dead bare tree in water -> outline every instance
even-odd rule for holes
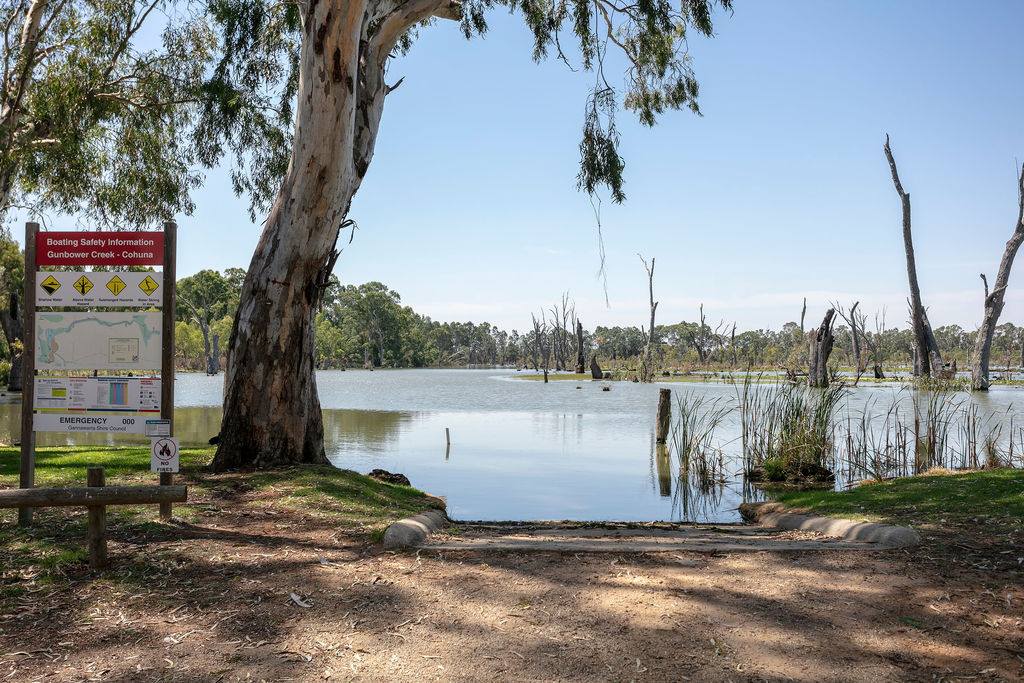
[[[1015,256],[1024,239],[1024,166],[1022,166],[1018,179],[1018,196],[1019,208],[1017,221],[1012,234],[1006,244],[1000,263],[993,289],[989,292],[988,282],[984,274],[980,275],[984,285],[985,294],[983,319],[977,335],[972,370],[972,390],[985,391],[989,389],[989,366],[992,342],[995,330],[1004,305],[1004,298]]]
[[[698,360],[701,365],[706,364],[709,348],[706,330],[710,331],[706,324],[706,319],[704,311],[703,303],[701,303],[699,309],[699,315],[698,330],[693,334],[692,344],[696,350],[698,355]]]
[[[655,319],[658,302],[654,301],[653,288],[653,281],[655,266],[655,258],[652,257],[649,265],[642,255],[638,254],[647,274],[649,294],[649,308],[650,314],[648,331],[644,332],[641,327],[641,331],[644,335],[645,344],[640,369],[639,380],[644,383],[649,383],[653,381],[654,373],[654,353],[657,342],[655,334]]]
[[[802,337],[806,334],[805,329],[805,319],[807,307],[807,300],[804,296],[800,319],[800,332]]]
[[[551,316],[551,335],[552,351],[555,362],[555,369],[559,371],[567,369],[571,339],[573,335],[569,322],[575,319],[575,304],[571,300],[568,292],[564,292],[560,303],[556,303],[550,310]]]
[[[584,346],[584,333],[582,324],[579,318],[575,317],[575,324],[576,348],[576,357],[575,374],[582,374],[585,372],[586,358],[586,354]]]
[[[942,374],[943,366],[940,352],[927,316],[926,310],[923,304],[916,269],[916,262],[912,236],[910,195],[904,189],[900,180],[896,164],[890,146],[889,137],[887,134],[883,150],[889,164],[894,185],[901,202],[902,214],[902,227],[910,295],[910,321],[914,336],[914,358],[913,375],[918,376],[933,375],[937,377]]]
[[[874,378],[880,380],[885,378],[882,366],[884,358],[881,343],[884,332],[886,327],[885,323],[886,309],[883,307],[882,311],[875,314],[875,334],[874,338],[867,334],[866,329],[867,316],[862,312],[858,312],[857,317],[860,328],[864,333],[863,338],[872,362],[872,367]]]
[[[818,388],[827,387],[831,379],[829,374],[828,361],[834,344],[833,327],[835,308],[830,308],[826,313],[822,322],[817,330],[809,334],[809,355],[808,386]]]
[[[535,369],[541,369],[543,373],[544,383],[548,383],[552,347],[549,330],[549,326],[546,320],[544,311],[542,309],[540,321],[531,313],[533,328],[533,338],[531,348],[531,357],[533,361]]]
[[[732,367],[734,368],[738,366],[738,361],[736,343],[736,330],[737,326],[734,320],[731,331],[730,340],[730,344],[732,355]]]
[[[848,313],[845,310],[838,302],[832,303],[832,307],[835,308],[839,316],[850,326],[852,341],[852,351],[855,375],[853,386],[857,386],[862,375],[867,365],[862,363],[861,333],[858,329],[858,323],[857,310],[859,305],[859,301],[853,303]]]

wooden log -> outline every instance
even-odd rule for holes
[[[656,423],[656,443],[663,444],[667,442],[671,421],[671,389],[664,389],[660,389]]]
[[[170,486],[105,486],[101,488],[84,487],[14,489],[0,490],[0,508],[114,505],[127,505],[183,502],[187,501],[187,486],[180,485]]]
[[[34,487],[35,463],[34,403],[35,355],[35,326],[36,304],[35,298],[36,248],[36,235],[40,226],[36,222],[27,222],[25,230],[23,304],[23,327],[22,374],[21,444],[20,485],[24,490]],[[18,515],[19,526],[26,527],[32,524],[32,508],[21,508]]]
[[[93,505],[88,507],[88,547],[90,568],[97,570],[105,568],[108,563],[106,536],[106,507],[102,505]],[[103,489],[105,485],[105,476],[103,467],[89,467],[87,471],[87,480],[88,486]]]
[[[163,339],[161,373],[161,418],[171,421],[170,435],[174,436],[174,387],[175,371],[174,364],[175,342],[176,282],[176,222],[169,221],[164,223],[164,259],[163,270],[164,286],[162,316]],[[160,518],[164,521],[170,521],[172,517],[172,506],[170,501],[160,503]],[[161,486],[172,486],[174,478],[172,473],[160,473],[159,482]]]

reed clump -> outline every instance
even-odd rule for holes
[[[676,394],[676,417],[671,430],[672,447],[677,457],[680,475],[693,480],[699,488],[706,488],[724,479],[724,455],[722,447],[716,440],[716,432],[735,408],[720,397],[712,398],[689,391]]]
[[[830,484],[834,479],[835,415],[845,393],[844,385],[834,384],[819,390],[789,384],[757,385],[749,379],[743,385],[739,397],[742,449],[745,475],[753,481],[799,484]]]

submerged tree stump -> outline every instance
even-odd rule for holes
[[[818,329],[809,334],[809,354],[808,387],[826,387],[830,382],[828,367],[828,361],[833,347],[834,339],[832,329],[834,321],[835,309],[831,307],[826,313],[822,322]]]
[[[599,380],[604,378],[604,374],[598,362],[595,354],[591,356],[590,366],[592,377],[592,379]]]
[[[671,420],[671,389],[660,389],[656,423],[656,442],[659,444],[666,444],[670,428]]]

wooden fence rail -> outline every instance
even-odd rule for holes
[[[106,505],[116,505],[167,504],[187,501],[187,486],[180,485],[146,486],[105,486],[105,476],[103,467],[88,467],[88,487],[34,488],[0,490],[0,508],[17,508],[21,509],[41,507],[70,506],[88,507],[88,541],[90,566],[96,570],[108,565],[106,542]]]

